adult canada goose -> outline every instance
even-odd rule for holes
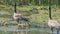
[[[16,11],[16,2],[14,5],[14,16],[13,14],[14,21],[15,19],[18,23],[22,23],[19,21],[28,22],[29,26],[30,24],[30,23],[29,19],[24,16],[25,15],[20,14],[19,15]]]
[[[59,29],[60,25],[57,21],[52,19],[51,14],[51,6],[49,6],[49,18],[48,25],[51,29],[53,34],[53,29],[56,28],[57,28],[57,34],[59,33]]]

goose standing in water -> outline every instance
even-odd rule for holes
[[[60,23],[59,25],[58,21],[52,19],[51,14],[51,6],[49,6],[49,18],[48,25],[51,29],[53,34],[53,29],[56,28],[57,28],[57,34],[59,34]]]
[[[23,21],[24,22],[28,22],[28,23],[30,27],[30,22],[28,18],[21,14],[18,14],[16,11],[16,2],[14,5],[14,12],[13,16],[14,20],[15,20],[19,23],[21,23]]]

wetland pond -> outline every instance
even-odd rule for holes
[[[50,27],[49,29],[46,22],[46,24],[43,23],[37,24],[32,25],[34,24],[31,24],[31,27],[26,29],[21,29],[23,30],[19,29],[18,31],[18,27],[13,24],[16,24],[16,20],[15,22],[12,17],[8,17],[8,16],[12,16],[13,15],[7,12],[0,12],[0,34],[9,34],[7,33],[12,34],[14,33],[12,32],[19,31],[26,31],[26,30],[31,32],[28,34],[52,34],[51,29],[50,31]],[[8,26],[4,26],[1,24],[5,23],[10,24]],[[56,29],[54,29],[54,34],[56,34]],[[36,25],[37,25],[37,26],[36,27]],[[38,26],[39,26],[39,27],[38,28]],[[6,32],[5,33],[5,31],[6,31]]]

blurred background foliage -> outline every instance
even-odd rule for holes
[[[14,4],[14,2],[18,3],[16,4],[20,6],[27,5],[48,5],[48,3],[50,0],[0,0],[0,4],[12,5]],[[60,5],[60,0],[51,0],[51,3],[52,5],[56,4],[54,5]]]

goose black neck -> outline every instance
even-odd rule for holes
[[[51,6],[49,4],[49,19],[52,19],[51,14]]]
[[[14,11],[16,14],[16,3],[14,3]]]

